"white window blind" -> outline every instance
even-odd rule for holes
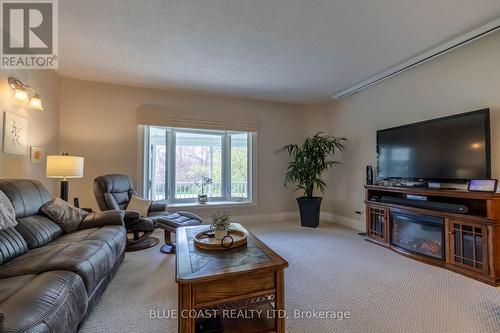
[[[220,130],[244,132],[258,132],[258,122],[255,116],[252,114],[236,112],[229,117],[225,114],[221,112],[211,111],[194,111],[181,108],[149,104],[142,104],[137,110],[137,125],[160,126],[179,128],[201,129]]]

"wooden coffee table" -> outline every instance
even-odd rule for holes
[[[178,228],[176,235],[177,244],[176,267],[176,280],[179,286],[178,297],[178,327],[180,333],[196,333],[196,325],[210,320],[207,316],[213,315],[217,316],[217,324],[222,325],[225,333],[232,332],[260,333],[269,332],[285,333],[284,316],[284,269],[288,266],[288,262],[278,255],[256,237],[238,224],[233,223],[231,227],[248,233],[247,245],[235,249],[220,251],[207,251],[196,248],[192,240],[196,233],[209,229],[208,225]]]

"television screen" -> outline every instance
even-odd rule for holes
[[[383,130],[377,131],[377,145],[379,178],[384,179],[399,178],[411,180],[418,179],[440,181],[462,181],[470,179],[491,178],[489,109],[476,111]]]

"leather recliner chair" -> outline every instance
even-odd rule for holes
[[[179,212],[171,214],[165,210],[168,208],[166,203],[162,201],[155,201],[151,204],[147,217],[141,217],[139,212],[126,210],[132,195],[139,196],[134,188],[132,180],[127,175],[121,174],[110,174],[97,177],[94,181],[94,193],[99,207],[101,211],[112,210],[125,210],[125,226],[128,232],[132,233],[133,237],[127,239],[127,244],[126,251],[135,251],[145,249],[154,246],[159,242],[157,238],[151,236],[155,228],[159,228],[164,230],[165,244],[160,251],[167,253],[171,253],[175,252],[175,246],[172,241],[172,235],[178,227],[198,225],[202,223],[202,219],[197,215],[186,212]]]

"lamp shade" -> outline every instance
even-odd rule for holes
[[[38,94],[36,94],[30,99],[29,106],[30,108],[36,110],[44,110],[42,104],[40,97]]]
[[[46,176],[49,178],[79,178],[83,177],[84,158],[82,157],[71,156],[63,155],[54,155],[50,156],[47,156]]]
[[[28,102],[29,100],[28,92],[27,92],[25,88],[19,87],[14,89],[14,95],[15,99],[16,99],[23,102]]]

